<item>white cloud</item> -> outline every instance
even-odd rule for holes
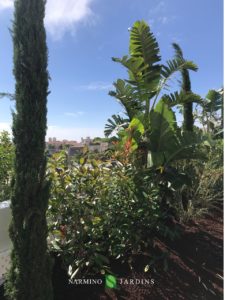
[[[11,8],[13,7],[13,0],[0,0],[0,10]]]
[[[94,22],[95,17],[93,12],[90,6],[93,0],[48,0],[46,8],[46,17],[45,21],[47,29],[52,36],[56,39],[61,38],[67,31],[73,34],[76,30],[78,23],[85,22],[89,21]]]
[[[76,112],[68,112],[64,113],[65,116],[74,117],[76,118],[77,117],[84,115],[84,112],[83,111],[80,111]]]
[[[91,8],[91,3],[96,0],[48,0],[46,7],[46,15],[45,22],[47,30],[54,39],[59,39],[67,32],[74,34],[77,28],[80,23],[87,23],[91,24],[95,23],[96,17]],[[0,11],[6,9],[13,8],[13,0],[0,0]]]
[[[63,139],[80,141],[81,139],[81,137],[85,137],[89,136],[93,138],[94,137],[101,136],[99,137],[104,137],[103,130],[102,128],[90,128],[86,127],[86,128],[73,127],[69,127],[55,126],[51,125],[49,126],[48,127],[47,136],[46,138],[52,137],[56,137],[59,140],[63,140]]]
[[[100,82],[92,82],[86,85],[82,85],[74,87],[77,89],[84,90],[94,91],[105,90],[109,90],[113,88],[113,85],[109,83],[105,82],[104,82],[98,81]]]
[[[7,122],[0,122],[0,132],[5,130],[9,132],[11,135],[11,124]]]

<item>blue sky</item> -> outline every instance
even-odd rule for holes
[[[54,136],[60,139],[71,139],[79,140],[83,136],[103,136],[104,126],[107,120],[112,114],[121,112],[122,108],[114,99],[108,96],[108,92],[112,87],[112,83],[119,78],[126,78],[125,70],[118,64],[112,62],[111,57],[121,57],[128,53],[129,34],[128,29],[137,20],[143,19],[148,22],[159,43],[163,62],[171,58],[173,54],[171,43],[175,41],[182,47],[185,57],[195,62],[199,67],[199,72],[191,74],[193,92],[204,96],[210,88],[220,88],[223,83],[223,0],[217,0],[81,0],[48,0],[45,19],[49,52],[49,70],[51,78],[50,87],[51,93],[48,100],[48,130],[47,137]],[[12,24],[13,0],[0,0],[0,92],[14,92],[14,79],[12,73],[12,42],[9,30]],[[11,111],[14,107],[13,103],[6,99],[0,99],[0,130],[11,128]]]

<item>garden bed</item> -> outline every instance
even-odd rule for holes
[[[149,286],[129,285],[120,286],[120,289],[105,289],[104,284],[100,285],[69,285],[66,271],[61,268],[60,260],[56,258],[53,273],[54,300],[68,300],[72,299],[81,300],[125,299],[130,300],[144,299],[159,300],[168,299],[175,300],[180,299],[205,300],[216,299],[214,300],[222,299],[223,293],[223,220],[221,211],[200,219],[196,222],[191,222],[187,225],[181,227],[181,237],[174,242],[168,241],[156,240],[154,251],[159,254],[167,252],[169,253],[167,261],[169,267],[165,271],[165,265],[161,260],[147,273],[143,273],[143,268],[149,260],[149,256],[143,255],[137,256],[134,266],[134,270],[131,273],[128,266],[113,262],[111,266],[118,278],[148,278],[150,277],[154,279],[154,285]],[[0,295],[0,299],[3,299],[3,288],[1,288]],[[99,277],[104,282],[104,277]]]
[[[158,300],[169,299],[174,300],[181,299],[188,300],[186,299],[199,300],[222,299],[223,293],[223,222],[222,213],[212,216],[208,216],[199,220],[198,222],[191,222],[187,225],[182,227],[182,233],[180,238],[174,242],[162,241],[156,241],[155,246],[155,250],[159,254],[166,251],[170,253],[167,260],[169,269],[165,270],[165,266],[162,262],[156,263],[154,270],[150,270],[150,274],[142,272],[144,267],[148,261],[148,257],[144,255],[137,257],[134,269],[132,273],[126,266],[113,263],[112,267],[113,271],[120,277],[131,278],[154,278],[155,285],[145,287],[130,285],[124,285],[120,290],[108,289],[104,289],[104,286],[93,286],[77,287],[68,285],[68,280],[65,273],[61,272],[54,272],[55,300],[72,299],[88,300],[123,299],[131,300],[144,299]],[[55,271],[59,266],[57,264]]]

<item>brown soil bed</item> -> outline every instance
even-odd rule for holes
[[[56,281],[61,279],[56,276],[54,280],[55,292],[55,300],[70,300],[74,299],[79,300],[123,300],[143,300],[147,299],[156,300],[201,300],[208,300],[213,299],[218,300],[223,298],[223,219],[221,211],[200,219],[195,222],[190,222],[184,226],[180,226],[181,232],[180,238],[173,242],[169,241],[155,240],[154,251],[159,255],[167,254],[167,260],[161,259],[153,265],[147,273],[143,272],[145,267],[149,262],[149,252],[136,256],[133,270],[131,271],[127,266],[116,263],[112,263],[112,268],[118,278],[131,279],[154,279],[154,284],[149,284],[145,285],[139,284],[122,284],[116,289],[105,289],[104,285],[100,286],[67,286],[63,285]],[[65,274],[64,280],[68,281]]]
[[[118,282],[123,277],[123,283],[127,283],[124,279],[130,279],[147,280],[153,279],[155,284],[118,284],[117,289],[105,289],[104,284],[100,285],[70,285],[65,271],[61,267],[60,261],[56,260],[53,272],[54,300],[124,300],[145,300],[149,299],[154,300],[208,300],[212,299],[219,300],[223,298],[223,224],[222,209],[213,214],[203,218],[195,222],[190,222],[184,226],[180,226],[181,233],[180,238],[174,241],[170,241],[159,239],[155,240],[153,252],[159,256],[167,255],[167,259],[161,259],[152,266],[146,274],[143,270],[149,262],[152,254],[152,250],[135,257],[133,266],[133,270],[117,262],[112,262],[112,269],[117,276]],[[2,294],[4,290],[0,290],[0,299],[4,299]],[[100,277],[104,283],[104,277]]]

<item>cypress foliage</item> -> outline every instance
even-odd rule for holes
[[[47,251],[47,233],[46,212],[48,203],[49,191],[49,185],[45,179],[46,164],[45,149],[45,145],[46,125],[48,85],[47,58],[46,33],[44,28],[45,0],[15,0],[15,8],[13,30],[14,54],[14,74],[16,82],[16,89],[15,93],[16,103],[16,111],[13,115],[13,132],[15,147],[15,175],[12,186],[11,209],[12,207],[12,222],[10,228],[10,235],[13,245],[13,249],[11,255],[12,264],[6,280],[6,295],[9,300],[52,300],[51,265],[50,257]]]

